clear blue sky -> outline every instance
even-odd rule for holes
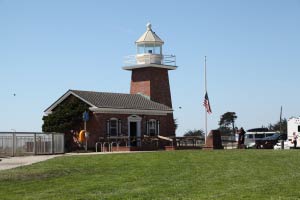
[[[204,110],[202,105],[204,93],[204,77],[203,72],[204,56],[207,55],[208,79],[208,92],[211,103],[213,114],[209,116],[209,129],[217,128],[220,115],[228,111],[235,111],[238,117],[236,126],[248,129],[279,121],[280,106],[283,105],[283,117],[300,116],[300,94],[299,90],[300,64],[300,0],[254,0],[242,1],[238,0],[176,1],[117,1],[51,0],[47,1],[31,0],[24,1],[0,0],[0,112],[0,131],[9,131],[13,129],[20,131],[41,131],[43,111],[69,89],[102,91],[128,93],[130,84],[130,72],[122,70],[124,56],[135,53],[134,41],[145,31],[147,22],[151,21],[153,30],[165,41],[164,54],[176,54],[178,69],[169,73],[175,118],[179,121],[178,135],[189,129],[204,129]]]

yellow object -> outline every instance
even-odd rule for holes
[[[79,142],[84,142],[85,140],[85,130],[81,130],[79,134]]]

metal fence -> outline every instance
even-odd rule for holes
[[[34,155],[55,154],[59,154],[64,153],[64,134],[60,133],[44,133],[22,132],[0,132],[0,156],[15,156]]]
[[[158,57],[161,56],[158,54],[143,54],[142,57],[138,58],[137,55],[129,55],[124,57],[124,65],[129,66],[139,64],[139,61],[142,61],[142,63],[147,64],[160,64],[172,66],[176,66],[176,56],[174,55],[161,55],[162,56],[160,60]],[[161,62],[157,63],[159,59],[159,61]]]
[[[236,149],[237,147],[237,142],[238,138],[234,135],[229,135],[231,136],[221,136],[222,144],[225,150],[226,149]]]

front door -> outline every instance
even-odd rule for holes
[[[130,145],[132,146],[136,146],[137,144],[137,137],[136,139],[137,135],[137,122],[130,122]]]
[[[128,135],[129,145],[132,146],[141,146],[141,124],[142,118],[140,116],[134,115],[132,115],[128,117]]]

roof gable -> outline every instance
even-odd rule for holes
[[[81,97],[77,95],[70,90],[69,90],[64,94],[57,100],[45,110],[43,111],[46,113],[51,113],[53,109],[54,109],[61,103],[71,95],[73,95],[84,102],[88,104],[89,106],[94,107],[95,107],[92,103],[87,101]]]

